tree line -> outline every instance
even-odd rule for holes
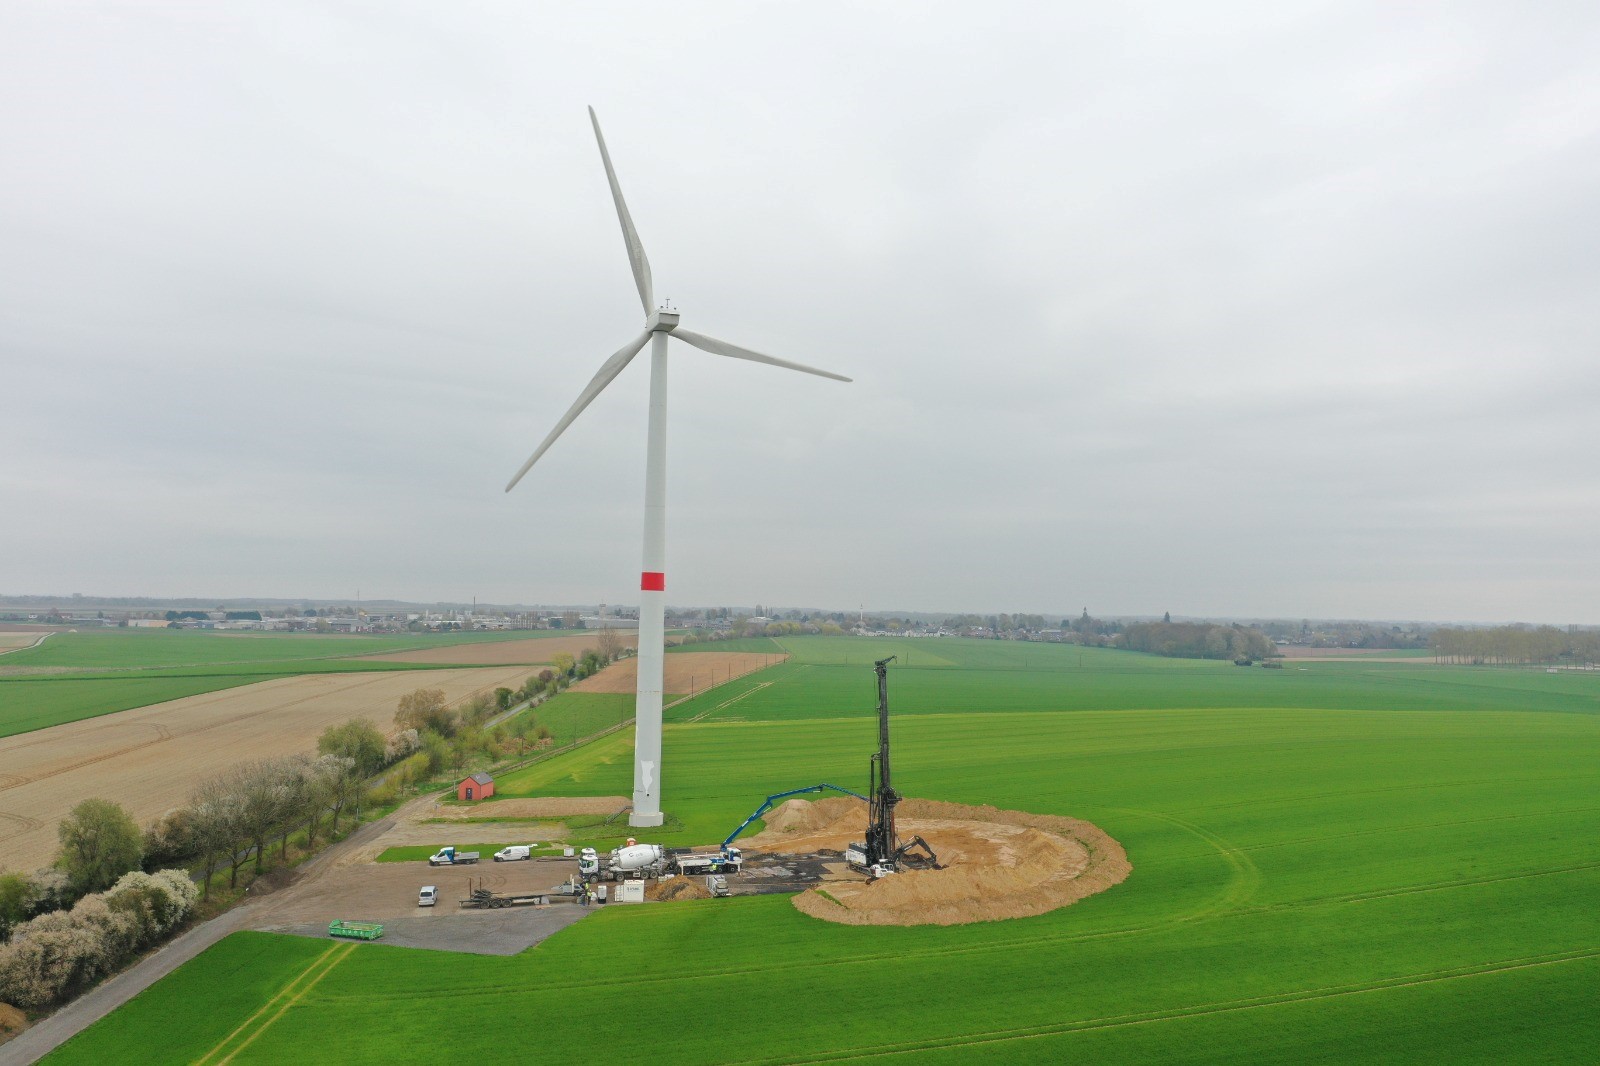
[[[123,874],[107,891],[81,896],[69,910],[55,910],[23,922],[13,929],[9,940],[0,947],[0,1000],[31,1009],[47,1006],[115,971],[179,926],[193,910],[199,891],[183,870],[163,870],[153,874],[136,871]]]
[[[1238,624],[1226,625],[1212,623],[1168,622],[1164,621],[1129,625],[1116,638],[1116,645],[1127,649],[1171,657],[1213,659],[1255,660],[1276,654],[1276,645],[1261,632]]]
[[[1553,627],[1505,626],[1492,628],[1441,628],[1433,631],[1430,644],[1437,662],[1474,665],[1559,665],[1592,666],[1600,662],[1600,630],[1590,629],[1561,630]]]

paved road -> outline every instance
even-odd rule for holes
[[[231,933],[254,926],[260,911],[270,909],[275,900],[274,896],[246,902],[180,936],[150,956],[54,1013],[0,1048],[0,1066],[18,1066],[34,1062]],[[377,837],[394,825],[394,815],[362,827],[303,866],[297,881],[312,877],[338,860],[338,856]]]

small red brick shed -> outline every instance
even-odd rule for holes
[[[494,795],[494,782],[491,775],[484,773],[476,773],[465,778],[457,785],[457,800],[468,801],[475,801],[489,798]]]

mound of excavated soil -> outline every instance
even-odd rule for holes
[[[687,877],[675,877],[671,879],[653,882],[646,887],[645,894],[646,898],[653,901],[665,901],[691,899],[704,899],[711,898],[710,892],[697,880]]]
[[[914,799],[904,801],[895,809],[901,842],[919,835],[926,839],[946,868],[935,870],[906,870],[871,883],[857,878],[830,881],[793,899],[796,907],[810,916],[845,924],[880,925],[955,924],[1031,916],[1057,909],[1119,884],[1132,870],[1122,846],[1096,826],[1078,819]],[[835,798],[813,803],[793,799],[773,811],[763,832],[746,843],[747,849],[788,853],[840,850],[862,838],[866,820],[866,806],[855,799]]]

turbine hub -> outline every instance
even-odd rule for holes
[[[647,329],[651,332],[671,332],[679,323],[679,313],[657,309],[647,319]]]

